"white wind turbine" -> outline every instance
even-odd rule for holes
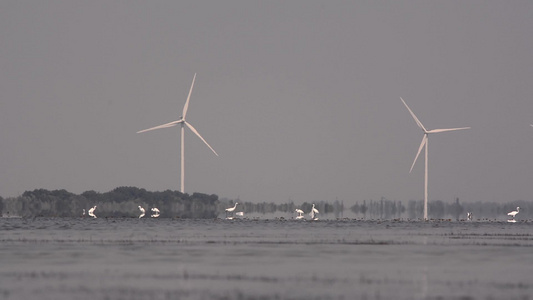
[[[415,158],[410,170],[410,174],[412,170],[423,147],[425,146],[425,176],[424,199],[424,220],[428,220],[428,159],[428,138],[429,134],[460,130],[469,129],[472,127],[453,128],[447,129],[439,129],[427,130],[412,111],[408,106],[404,100],[400,97],[403,103],[409,111],[412,116],[419,127],[424,131],[424,135],[418,151]]]
[[[179,120],[168,123],[154,127],[139,131],[136,133],[140,133],[157,129],[172,127],[178,125],[176,124],[181,124],[181,185],[180,185],[182,193],[185,193],[184,188],[184,178],[185,174],[184,167],[184,127],[185,125],[194,133],[211,149],[214,154],[218,156],[216,152],[206,141],[191,124],[186,121],[186,116],[188,108],[190,98],[196,77],[196,73],[195,73],[187,99],[185,105],[183,109],[182,116],[180,116]]]

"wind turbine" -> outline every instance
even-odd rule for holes
[[[401,100],[408,110],[419,127],[423,130],[424,134],[422,141],[413,163],[411,167],[410,174],[418,158],[423,147],[425,146],[425,177],[424,198],[424,220],[428,220],[428,140],[429,134],[468,129],[472,127],[453,128],[447,129],[439,129],[427,130],[408,106],[404,100],[400,97]]]
[[[185,128],[184,130],[185,125],[203,141],[215,155],[219,156],[216,152],[206,141],[191,124],[186,121],[186,116],[189,104],[189,102],[196,76],[195,72],[191,86],[185,105],[183,109],[182,116],[180,116],[179,120],[168,123],[154,127],[139,131],[136,133],[141,133],[157,129],[172,127],[181,124],[181,183],[180,187],[182,193],[185,193],[184,188],[184,178],[185,174],[184,167],[184,136]]]

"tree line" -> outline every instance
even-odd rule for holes
[[[195,193],[191,195],[169,190],[158,192],[152,192],[138,187],[118,187],[111,191],[103,193],[92,191],[86,191],[79,195],[63,190],[53,190],[39,189],[24,192],[21,196],[12,198],[0,199],[0,211],[3,216],[33,217],[37,216],[54,217],[72,217],[81,216],[83,212],[96,205],[95,215],[99,217],[137,217],[140,213],[138,206],[145,208],[148,216],[151,208],[157,207],[161,212],[160,217],[195,218],[216,218],[218,214],[217,210],[218,196],[199,193]]]
[[[219,199],[217,195],[212,195],[197,193],[191,195],[169,190],[152,192],[141,188],[133,187],[118,187],[109,192],[101,193],[94,191],[87,191],[78,195],[64,190],[53,190],[39,189],[24,192],[21,196],[8,198],[0,198],[0,216],[8,216],[33,217],[37,216],[52,217],[76,217],[82,215],[82,211],[97,205],[95,213],[98,217],[138,217],[140,213],[138,206],[146,208],[146,215],[150,216],[150,209],[156,207],[161,211],[160,217],[183,218],[210,218],[225,217],[225,208],[232,207],[236,201],[240,203],[236,211],[242,211],[245,215],[254,213],[264,215],[280,213],[289,218],[294,214],[295,209],[301,209],[306,213],[310,212],[313,203],[322,216],[326,215],[330,218],[344,218],[344,211],[349,211],[352,217],[367,219],[421,219],[423,215],[423,200],[412,200],[405,202],[387,199],[383,197],[379,200],[364,200],[346,208],[343,201],[336,200],[332,202],[320,201],[297,204],[291,201],[287,203],[262,202],[256,203],[230,199]],[[466,219],[466,212],[472,212],[475,219],[491,219],[506,218],[507,212],[515,210],[517,206],[521,207],[518,219],[526,219],[533,213],[533,201],[518,201],[506,203],[482,202],[463,203],[457,198],[452,202],[446,202],[439,200],[430,201],[428,205],[429,217],[433,219],[452,219],[457,220]]]
[[[383,197],[379,200],[363,200],[362,202],[356,201],[354,205],[345,208],[344,201],[335,200],[331,203],[323,201],[318,201],[314,202],[315,206],[320,212],[321,215],[329,215],[328,218],[342,218],[346,215],[347,216],[364,219],[379,219],[383,220],[400,219],[407,219],[414,220],[423,218],[423,212],[424,204],[423,200],[411,200],[404,202],[396,200],[390,200]],[[507,218],[507,213],[516,209],[517,206],[521,207],[518,219],[526,219],[533,215],[533,202],[529,201],[517,201],[506,203],[484,202],[474,202],[462,203],[458,197],[453,202],[445,202],[441,200],[435,200],[428,203],[429,218],[434,219],[444,219],[463,220],[467,218],[467,212],[473,213],[474,219],[498,219]],[[282,213],[289,217],[294,214],[296,208],[303,210],[306,213],[310,212],[313,203],[308,202],[298,205],[292,202],[278,204],[271,202],[262,202],[258,203],[246,202],[240,202],[239,200],[221,199],[221,207],[232,207],[236,200],[239,204],[237,211],[242,211],[246,214],[257,213],[265,215],[269,214]],[[351,214],[344,214],[348,209]]]
[[[506,218],[508,212],[515,210],[518,205],[521,209],[519,219],[526,219],[533,214],[533,202],[529,201],[517,201],[506,203],[484,202],[461,203],[459,197],[452,202],[445,202],[441,200],[436,200],[428,202],[428,217],[432,219],[444,219],[463,220],[467,218],[467,212],[473,213],[474,219],[497,219]],[[352,212],[364,218],[377,219],[390,219],[403,218],[415,220],[423,218],[424,200],[410,200],[405,203],[399,201],[389,200],[382,197],[381,200],[376,201],[370,200],[368,201],[364,200],[360,205],[358,202],[350,208]]]

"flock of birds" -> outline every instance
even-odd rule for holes
[[[236,202],[233,207],[227,208],[225,209],[226,215],[226,219],[230,220],[234,218],[233,214],[237,208],[238,202]],[[315,204],[312,204],[312,208],[309,214],[311,216],[311,220],[318,220],[317,214],[319,214],[319,210],[315,208]],[[300,209],[296,209],[295,211],[297,214],[296,219],[301,220],[299,219],[304,219],[304,211]],[[240,211],[242,212],[236,212],[235,214],[238,216],[244,216],[244,212]]]
[[[229,219],[233,219],[233,213],[238,205],[237,201],[234,206],[230,208],[225,209],[226,213],[226,218]],[[152,213],[150,217],[155,218],[159,217],[161,212],[158,208],[154,207],[155,208],[151,208]],[[94,213],[95,209],[96,210],[97,206],[95,204],[95,206],[91,208],[88,210],[88,214],[90,217],[97,218],[97,217]],[[138,218],[142,218],[146,215],[146,211],[143,207],[139,205],[138,207],[141,213]],[[237,217],[238,216],[244,216],[244,212],[236,212]],[[82,216],[83,217],[85,217],[86,213],[85,209],[83,209]],[[313,203],[313,210],[317,212],[318,214],[318,210],[315,209]],[[231,216],[228,216],[228,213],[231,213]]]
[[[312,208],[309,214],[311,216],[311,220],[318,220],[317,214],[319,214],[319,213],[318,209],[315,208],[315,204],[312,204]],[[297,214],[296,219],[303,219],[305,218],[304,213],[304,211],[300,209],[295,209],[295,211]]]
[[[236,202],[233,207],[227,208],[225,209],[226,215],[226,219],[232,219],[234,218],[233,214],[237,207],[238,203]],[[309,214],[312,220],[318,220],[319,209],[315,208],[315,204],[312,204],[311,210]],[[520,207],[516,207],[516,211],[512,211],[506,214],[512,218],[507,220],[509,222],[516,223],[515,217],[520,212]],[[299,220],[305,218],[303,210],[299,209],[294,209],[297,214],[295,219]],[[160,216],[160,210],[155,207],[150,209],[152,212],[151,217],[156,218]],[[96,205],[88,210],[88,214],[90,217],[97,218],[97,217],[94,213],[97,207]],[[141,218],[145,216],[146,211],[143,207],[139,205],[138,207],[141,213],[138,218]],[[467,220],[473,220],[473,212],[467,212]],[[244,212],[236,212],[235,215],[240,217],[244,216]],[[82,217],[85,217],[85,209],[83,209]]]
[[[520,209],[520,207],[517,207],[516,211],[512,211],[506,214],[511,217],[511,218],[506,221],[512,223],[516,223],[515,216],[519,213]],[[467,212],[467,220],[469,220],[469,221],[473,220],[473,213],[471,212]]]
[[[152,213],[151,216],[152,218],[156,218],[160,216],[160,211],[158,208],[154,207],[155,208],[151,208]],[[95,206],[89,209],[87,213],[90,217],[97,218],[97,217],[94,213],[95,209],[96,211],[97,206],[95,204]],[[141,206],[139,205],[138,207],[141,213],[139,216],[139,218],[141,218],[145,216],[145,209]],[[82,217],[85,217],[86,213],[85,209],[83,209],[82,213]]]

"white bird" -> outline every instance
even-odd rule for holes
[[[138,207],[141,212],[141,215],[138,217],[141,218],[145,216],[145,209],[143,207],[139,206]]]
[[[295,209],[295,212],[299,215],[297,215],[296,219],[300,219],[304,218],[303,213],[304,215],[304,211],[300,209]]]
[[[319,213],[318,209],[315,208],[315,204],[312,204],[312,209],[310,213],[311,218],[312,220],[316,220],[319,218],[315,217],[317,216],[315,215]]]
[[[234,205],[234,207],[228,208],[225,209],[226,213],[226,217],[228,218],[228,212],[231,212],[233,216],[233,213],[236,208],[238,204],[237,201]]]
[[[467,218],[468,220],[472,220],[473,216],[472,212],[467,212]]]
[[[519,209],[520,209],[518,206],[516,211],[512,211],[507,214],[512,217],[514,219],[517,214],[519,213]]]
[[[229,212],[233,212],[235,210],[237,205],[238,205],[237,201],[234,205],[234,207],[228,208],[225,209],[225,211]]]
[[[427,220],[428,218],[428,157],[428,140],[429,134],[468,129],[472,127],[453,128],[447,129],[439,129],[427,130],[419,120],[413,112],[407,105],[405,101],[400,97],[401,100],[406,107],[409,111],[419,128],[423,129],[424,135],[413,163],[411,167],[410,174],[419,156],[422,149],[425,145],[425,177],[424,200],[424,219]]]
[[[184,127],[185,125],[203,141],[212,151],[217,157],[219,155],[215,151],[198,132],[192,125],[185,120],[189,104],[189,102],[196,76],[195,72],[192,83],[185,105],[183,109],[182,116],[178,120],[168,123],[154,127],[139,131],[136,133],[140,133],[157,129],[172,127],[181,124],[181,184],[180,188],[182,193],[185,193],[184,188],[184,179],[185,175],[184,166]]]
[[[89,209],[88,214],[90,216],[94,218],[98,218],[97,217],[94,213],[94,212],[97,207],[96,204],[95,206]]]
[[[83,208],[82,217],[85,217],[86,213],[85,208],[84,210]]]
[[[159,217],[160,213],[160,212],[158,208],[151,208],[151,211],[154,213],[150,216],[153,218],[155,218]]]

